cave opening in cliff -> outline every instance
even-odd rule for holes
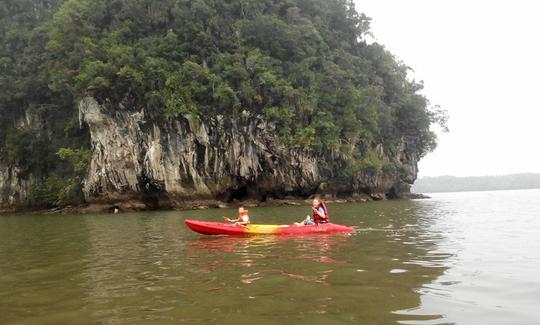
[[[392,187],[386,194],[387,198],[390,199],[396,199],[398,196],[397,192],[395,188],[396,187]]]
[[[266,195],[262,195],[255,184],[246,184],[240,186],[235,189],[232,189],[223,196],[223,199],[230,203],[236,201],[242,201],[246,200],[251,199],[262,201],[266,200]]]
[[[235,201],[240,201],[244,200],[248,198],[248,193],[247,186],[242,186],[240,187],[232,190],[228,193],[228,197],[227,200],[229,203]]]
[[[149,209],[153,210],[161,208],[168,208],[172,206],[164,190],[164,184],[158,181],[143,175],[139,177],[139,186],[141,191],[140,195],[140,199],[145,205]]]

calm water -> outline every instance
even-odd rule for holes
[[[540,190],[434,194],[430,200],[381,202],[330,205],[333,221],[354,226],[358,232],[353,235],[298,237],[207,237],[193,233],[182,225],[184,218],[216,220],[233,210],[217,210],[174,212],[155,212],[113,215],[24,215],[0,217],[0,324],[19,324],[99,323],[106,324],[168,323],[265,324],[347,324],[370,323],[436,324],[447,323],[470,324],[539,324],[540,317]],[[309,211],[307,207],[254,208],[249,211],[253,221],[259,223],[288,223],[299,219]]]

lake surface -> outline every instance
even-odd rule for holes
[[[360,204],[334,204],[328,206],[334,222],[355,226],[355,235],[296,237],[263,236],[257,237],[209,237],[190,232],[181,222],[186,219],[220,220],[222,215],[231,215],[234,210],[156,212],[110,215],[30,215],[0,216],[0,324],[139,324],[148,323],[171,324],[185,323],[246,324],[352,324],[367,323],[390,324],[539,324],[540,318],[540,190],[487,192],[439,193],[426,200],[373,202]],[[252,223],[290,223],[303,217],[310,207],[250,208]]]

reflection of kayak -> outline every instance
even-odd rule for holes
[[[345,233],[350,233],[355,231],[352,227],[330,223],[315,225],[298,226],[292,225],[272,225],[252,224],[245,226],[240,226],[218,222],[199,221],[191,220],[185,220],[185,225],[192,230],[199,233],[209,235],[266,235],[264,234],[281,235],[310,234]]]

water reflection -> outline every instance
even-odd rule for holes
[[[449,265],[448,259],[454,255],[440,251],[439,245],[444,239],[444,234],[432,230],[433,222],[420,205],[407,201],[366,205],[344,205],[334,206],[334,215],[339,215],[340,222],[354,225],[358,232],[352,236],[319,236],[292,238],[275,236],[234,238],[228,237],[209,238],[193,235],[188,243],[188,256],[202,268],[212,270],[221,286],[217,293],[226,296],[232,294],[231,289],[240,285],[248,286],[251,291],[263,293],[246,295],[246,299],[263,299],[274,289],[273,295],[279,299],[293,300],[298,309],[314,315],[325,315],[329,321],[384,321],[388,322],[436,320],[444,319],[438,314],[426,314],[419,311],[421,296],[433,281],[442,275]],[[293,319],[305,322],[304,313],[285,305],[273,307],[279,313],[292,315]]]
[[[380,301],[388,307],[389,321],[394,322],[406,322],[410,321],[418,323],[428,320],[437,323],[444,322],[444,317],[436,313],[427,313],[421,309],[423,291],[445,273],[451,265],[454,254],[442,251],[440,246],[446,239],[445,233],[435,227],[439,220],[432,217],[433,209],[426,209],[423,203],[418,201],[398,201],[398,202],[374,204],[371,211],[364,211],[361,234],[363,238],[362,242],[369,245],[358,259],[358,272],[368,283],[377,283],[376,287],[372,290],[375,297],[381,291],[392,292],[391,297]],[[373,272],[377,272],[379,276],[374,275]]]
[[[298,261],[312,261],[322,263],[346,263],[346,260],[339,260],[332,257],[333,249],[347,249],[343,246],[350,244],[349,236],[339,235],[320,235],[315,237],[305,236],[268,236],[236,237],[224,236],[195,238],[187,243],[187,254],[191,260],[197,261],[202,268],[219,272],[221,268],[231,264],[247,268],[260,268],[258,272],[243,273],[239,272],[239,281],[244,284],[250,284],[272,274],[278,274],[291,279],[328,285],[328,276],[333,270],[329,269],[314,275],[304,274],[286,269],[283,265]],[[272,258],[283,260],[279,268],[264,268],[266,262]]]
[[[370,204],[344,204],[330,207],[340,223],[352,225],[359,231],[352,235],[222,237],[209,237],[196,234],[185,228],[176,213],[84,216],[74,216],[54,225],[54,239],[62,238],[67,229],[71,229],[73,245],[60,245],[52,240],[40,240],[41,250],[20,250],[23,263],[32,263],[40,252],[52,250],[77,262],[64,266],[69,272],[58,292],[71,297],[71,304],[67,301],[59,304],[58,312],[48,322],[84,314],[84,321],[103,323],[125,323],[155,321],[221,323],[250,322],[319,323],[388,323],[441,319],[439,314],[422,314],[418,309],[421,305],[421,297],[435,280],[446,271],[454,252],[440,248],[445,239],[443,231],[434,231],[432,217],[414,202],[399,201]],[[279,215],[297,215],[301,209],[296,207],[253,209],[252,213],[267,223],[283,223]],[[16,319],[31,319],[14,312],[18,306],[28,304],[22,289],[17,298],[3,294],[0,303]],[[12,288],[20,284],[16,271],[2,264],[2,287]],[[28,291],[42,284],[43,278],[28,275]],[[206,211],[185,212],[183,218],[205,218]],[[9,247],[25,246],[22,240],[11,235]],[[5,259],[16,261],[4,247],[0,251]],[[35,317],[42,314],[36,310],[29,313]],[[57,275],[58,269],[46,270]]]
[[[175,318],[169,315],[174,312],[179,302],[178,295],[185,293],[181,286],[176,285],[185,280],[185,276],[177,272],[182,263],[174,252],[178,245],[177,234],[171,226],[177,226],[170,220],[140,215],[127,215],[117,216],[103,215],[85,218],[86,224],[89,230],[88,253],[85,257],[86,263],[80,274],[80,285],[85,291],[85,310],[89,312],[95,320],[107,323],[122,323],[144,320],[171,320]]]

